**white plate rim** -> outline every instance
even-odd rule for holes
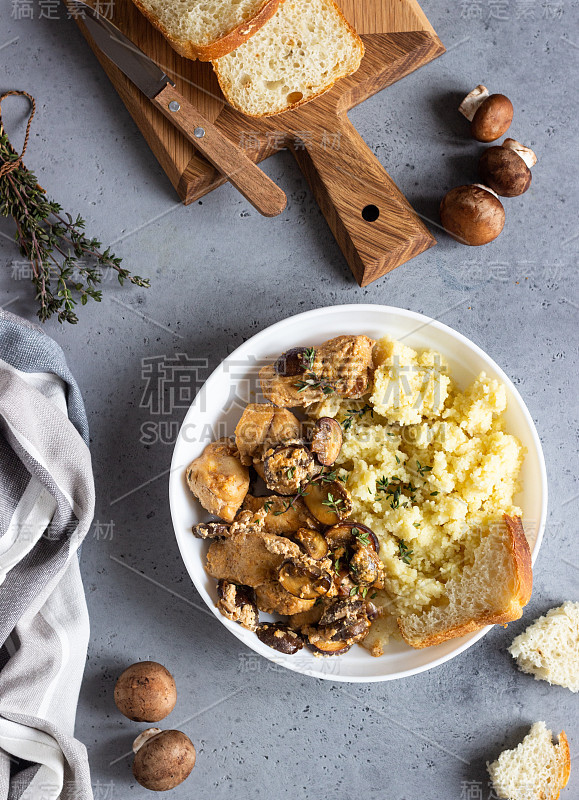
[[[198,584],[190,569],[179,531],[176,507],[176,495],[181,488],[177,471],[182,469],[182,461],[178,458],[181,433],[194,409],[206,397],[227,363],[237,357],[256,340],[296,323],[327,315],[350,313],[362,314],[366,311],[401,316],[414,321],[421,327],[430,326],[457,339],[490,365],[516,398],[534,444],[539,466],[542,495],[541,513],[532,552],[532,562],[534,566],[544,535],[548,505],[548,487],[546,467],[541,441],[527,406],[515,385],[500,366],[481,348],[459,331],[434,318],[400,307],[366,303],[362,304],[346,304],[320,307],[287,317],[259,331],[240,345],[220,362],[204,383],[191,404],[180,427],[173,452],[169,474],[169,500],[172,522],[180,553],[188,573],[197,591],[213,615],[238,639],[250,649],[274,663],[302,675],[335,682],[354,683],[375,683],[406,678],[432,669],[454,658],[472,646],[489,632],[494,626],[490,625],[457,641],[456,648],[429,662],[412,668],[382,675],[358,676],[334,674],[315,671],[291,661],[291,657],[280,656],[270,648],[264,645],[254,636],[255,642],[250,639],[251,633],[223,617],[216,607],[203,586]],[[323,659],[326,663],[332,659]]]

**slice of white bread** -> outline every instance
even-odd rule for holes
[[[134,4],[163,35],[180,55],[192,59],[207,61],[226,55],[248,39],[275,14],[281,0],[133,0]]]
[[[579,602],[567,601],[562,605],[549,611],[530,625],[525,631],[515,638],[508,652],[516,659],[519,669],[526,673],[532,674],[537,679],[568,688],[573,692],[579,691]]]
[[[523,608],[530,599],[532,587],[532,575],[531,554],[520,518],[504,515],[504,524],[493,524],[484,533],[474,552],[472,564],[467,564],[459,577],[450,579],[446,585],[446,604],[429,609],[425,612],[398,619],[398,626],[405,641],[414,648],[428,647],[470,633],[490,624],[505,624],[521,617]]]
[[[280,113],[296,107],[325,92],[339,79],[357,70],[364,54],[363,43],[333,0],[284,0],[273,17],[250,39],[231,53],[214,61],[213,65],[222,90],[228,102],[247,116],[258,117]]]
[[[535,722],[531,728],[530,732],[515,749],[503,751],[497,760],[487,766],[497,796],[506,800],[557,800],[561,790],[568,782],[570,771],[570,753],[567,739],[564,730],[559,735],[557,745],[553,744],[551,731],[547,729],[544,722]]]

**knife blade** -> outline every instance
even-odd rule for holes
[[[98,48],[150,99],[154,98],[167,84],[175,85],[168,75],[127,37],[120,30],[117,26],[90,6],[80,0],[70,0],[70,4],[84,12],[83,21]]]
[[[115,25],[82,0],[66,0],[69,6],[74,6],[92,39],[101,52],[118,67],[173,124],[246,198],[264,216],[274,216],[282,212],[288,203],[285,194],[244,152],[222,134],[216,126],[202,115],[176,88],[171,78]]]

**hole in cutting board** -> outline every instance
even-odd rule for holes
[[[362,212],[362,216],[365,221],[372,222],[376,221],[379,218],[380,212],[377,206],[372,204],[369,204],[363,208]]]

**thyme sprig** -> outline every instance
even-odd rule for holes
[[[103,270],[109,268],[116,271],[119,282],[122,286],[125,280],[142,287],[149,287],[149,281],[134,275],[121,266],[121,260],[108,248],[102,250],[101,242],[84,234],[85,220],[79,215],[74,218],[57,203],[47,197],[45,191],[38,183],[36,175],[22,164],[21,157],[10,143],[0,119],[0,215],[13,218],[16,225],[15,240],[23,257],[30,263],[32,281],[36,289],[35,299],[40,303],[36,314],[43,323],[55,313],[60,322],[75,323],[79,320],[74,309],[78,301],[84,306],[90,298],[100,303],[103,294],[98,287],[101,282]],[[32,111],[27,132],[34,112],[33,98],[26,94],[32,104]],[[7,94],[25,94],[20,92]]]
[[[334,498],[333,494],[328,492],[326,500],[322,501],[322,505],[327,506],[331,510],[338,516],[343,512],[345,508],[345,504],[343,498]]]
[[[374,415],[374,410],[369,404],[365,404],[364,406],[359,409],[350,409],[346,410],[346,416],[342,423],[342,426],[345,431],[349,430],[352,424],[355,417],[359,417],[357,418],[360,419],[369,411],[373,419]]]
[[[297,381],[294,385],[298,390],[298,394],[308,389],[321,389],[325,395],[333,394],[335,392],[335,388],[330,381],[325,378],[316,375],[312,372],[308,372],[304,375],[304,379]]]
[[[402,561],[406,564],[411,564],[411,557],[413,554],[413,550],[407,545],[402,538],[398,543],[398,554]]]
[[[315,358],[315,348],[311,347],[305,349],[302,355],[301,359],[304,370],[313,371],[313,366]]]
[[[356,539],[362,544],[366,546],[370,546],[370,540],[368,531],[360,531],[360,529],[356,527],[353,527],[351,532]]]
[[[408,502],[415,502],[417,488],[410,482],[405,482],[396,476],[389,477],[383,476],[377,481],[376,488],[376,492],[377,496],[381,491],[387,498],[390,498],[390,506],[393,510],[399,508],[402,500],[402,505],[407,508]]]
[[[307,488],[312,484],[317,482],[324,483],[331,483],[338,479],[344,483],[345,479],[338,475],[338,470],[332,470],[334,471],[320,473],[309,480],[302,486],[299,489],[296,494],[287,500],[283,509],[274,512],[274,516],[280,516],[293,508],[296,501],[307,493]]]

